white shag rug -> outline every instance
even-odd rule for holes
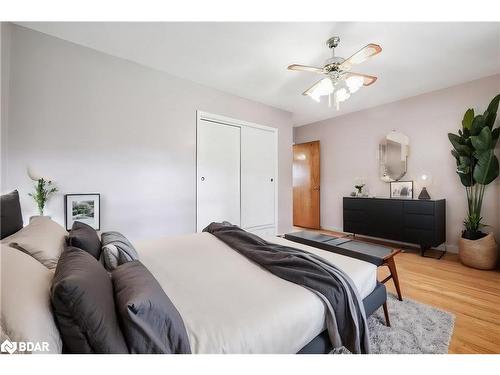
[[[370,335],[370,342],[371,352],[375,354],[447,354],[454,326],[455,316],[449,313],[431,306],[407,299],[400,301],[393,295],[388,293],[387,300],[391,327],[386,326],[382,307],[367,319]]]

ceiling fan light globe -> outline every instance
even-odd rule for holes
[[[345,101],[350,97],[350,93],[344,88],[340,88],[340,89],[336,91],[336,97],[337,101],[341,102]]]
[[[333,85],[331,80],[327,78],[322,80],[320,85],[319,85],[318,89],[321,93],[321,95],[329,95],[332,91],[333,93]]]
[[[320,101],[320,96],[316,91],[314,91],[310,93],[309,92],[308,96],[315,101],[319,103]]]
[[[346,79],[346,84],[349,89],[350,93],[354,93],[360,89],[363,85],[364,80],[363,79],[362,77],[358,76],[350,76],[350,77]]]

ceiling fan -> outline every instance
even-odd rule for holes
[[[339,110],[339,104],[347,99],[362,86],[369,86],[377,80],[377,77],[353,72],[349,71],[354,66],[383,51],[379,45],[371,43],[361,49],[347,59],[335,56],[335,49],[341,41],[337,35],[327,40],[326,44],[332,51],[332,57],[326,60],[323,68],[294,64],[288,66],[289,70],[309,72],[319,74],[326,76],[302,93],[320,103],[320,96],[329,96],[329,106],[331,106],[332,96],[337,110]]]

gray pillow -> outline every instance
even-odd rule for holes
[[[51,299],[55,317],[63,342],[63,352],[72,353],[128,353],[128,349],[117,319],[113,294],[112,282],[107,272],[95,258],[85,251],[72,247],[67,247],[62,254],[56,269],[51,290]]]
[[[112,272],[112,278],[117,311],[128,347],[131,353],[144,354],[187,354],[191,353],[188,336],[182,319],[178,311],[149,270],[139,261],[132,261],[121,265]]]
[[[99,238],[95,229],[88,225],[79,221],[75,221],[72,226],[72,228],[68,236],[68,245],[79,248],[88,252],[97,259],[99,259],[101,252],[101,242]]]
[[[7,194],[1,195],[0,206],[0,214],[1,218],[0,227],[0,233],[1,231],[0,239],[7,237],[23,228],[23,222],[21,209],[20,204],[18,191],[14,190],[13,192]]]
[[[103,232],[101,238],[102,250],[101,255],[105,267],[108,271],[112,271],[120,265],[131,261],[139,259],[137,251],[135,249],[128,239],[121,233],[115,231]]]

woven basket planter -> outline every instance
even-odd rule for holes
[[[460,238],[459,243],[459,257],[462,263],[467,266],[478,269],[487,270],[491,270],[496,268],[498,259],[498,251],[496,242],[492,233],[490,233],[486,236],[477,240],[471,240]]]

